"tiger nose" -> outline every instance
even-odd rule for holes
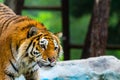
[[[50,63],[55,62],[55,57],[51,57],[53,58],[48,58],[48,61],[52,62]]]

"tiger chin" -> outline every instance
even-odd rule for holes
[[[59,38],[61,34],[62,33],[54,34],[48,31],[44,25],[40,23],[25,16],[16,15],[12,10],[3,4],[0,3],[0,80],[15,80],[15,78],[21,76],[19,75],[23,75],[24,76],[26,80],[39,80],[38,69],[43,66],[55,66],[56,64],[56,62],[59,56],[62,52],[62,48],[60,44]]]

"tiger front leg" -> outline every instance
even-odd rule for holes
[[[38,70],[37,71],[31,72],[26,73],[24,76],[26,80],[40,80],[40,79],[39,75]]]
[[[0,80],[16,80],[14,79],[16,78],[11,75],[6,75],[4,76],[6,77],[1,79],[0,77]]]

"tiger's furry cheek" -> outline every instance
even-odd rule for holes
[[[62,46],[60,46],[59,53],[58,54],[58,58],[61,58],[62,57],[64,52]]]

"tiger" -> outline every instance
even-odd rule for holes
[[[32,19],[26,16],[23,16],[15,14],[10,8],[2,3],[0,3],[0,80],[16,80],[14,79],[22,75],[23,75],[26,80],[40,80],[39,75],[39,68],[43,67],[47,67],[47,66],[51,67],[55,66],[58,59],[61,53],[63,53],[63,50],[61,45],[60,36],[62,36],[62,33],[53,33],[46,28],[42,23]]]

